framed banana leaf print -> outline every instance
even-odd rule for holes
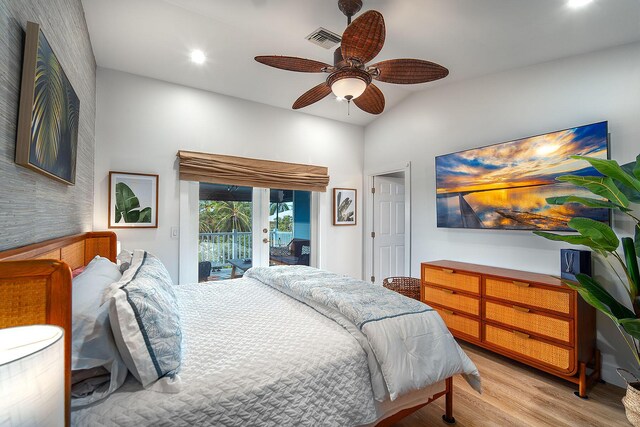
[[[80,101],[51,46],[37,24],[28,21],[25,42],[15,158],[16,163],[70,185],[75,185],[77,144],[79,123]]]
[[[356,225],[357,221],[356,217],[357,213],[357,203],[356,199],[357,191],[356,189],[339,188],[333,188],[333,225]]]
[[[158,175],[118,172],[111,171],[109,175],[109,228],[157,228],[158,224]]]

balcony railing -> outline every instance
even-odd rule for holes
[[[247,259],[252,258],[252,232],[240,232],[235,231],[231,232],[199,233],[199,261],[209,261],[216,267],[227,265],[229,259]],[[271,246],[285,246],[290,242],[293,237],[293,232],[271,231],[269,237]]]

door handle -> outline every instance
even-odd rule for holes
[[[265,244],[270,242],[271,241],[267,238],[263,238],[263,243],[265,243]]]

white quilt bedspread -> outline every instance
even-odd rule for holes
[[[375,398],[382,401],[387,397],[393,400],[412,391],[419,390],[457,374],[462,374],[472,387],[481,392],[481,382],[479,372],[474,364],[459,346],[436,311],[424,303],[408,298],[382,287],[349,277],[306,266],[276,266],[272,267],[255,267],[245,272],[245,277],[258,280],[312,307],[343,326],[358,340],[368,356],[369,366]]]
[[[344,328],[310,308],[279,292],[252,279],[239,279],[217,283],[184,285],[175,288],[180,305],[183,336],[184,357],[180,371],[182,390],[176,394],[161,393],[143,389],[131,376],[122,388],[98,404],[72,412],[72,425],[87,426],[347,426],[371,423],[377,418],[366,355],[362,348]]]

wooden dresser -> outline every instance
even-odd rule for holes
[[[547,275],[452,261],[422,262],[421,275],[421,300],[437,310],[455,337],[469,342],[563,378],[579,385],[579,397],[586,397],[586,389],[594,381],[600,379],[600,355],[596,347],[595,310],[581,299],[577,292],[562,284],[559,279]],[[587,375],[587,365],[593,368],[592,374]]]

